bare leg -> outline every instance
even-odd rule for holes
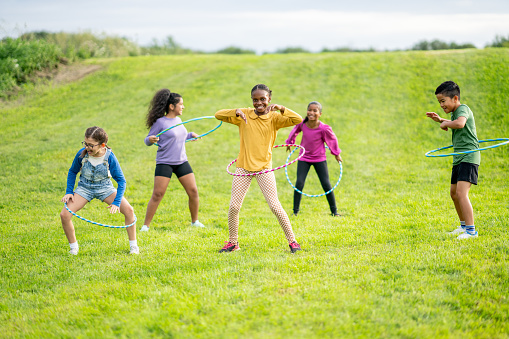
[[[63,229],[67,238],[70,243],[76,243],[75,230],[72,221],[72,215],[64,206],[60,214]],[[76,212],[83,208],[88,202],[86,199],[77,194],[74,194],[73,200],[67,203],[67,207],[74,212]]]
[[[453,201],[460,221],[465,221],[465,219],[463,217],[462,210],[460,204],[460,203],[457,192],[457,184],[451,184],[450,193],[450,195]]]
[[[457,185],[456,194],[460,207],[461,211],[461,215],[464,219],[466,225],[474,225],[474,217],[473,210],[468,194],[471,186],[471,182],[462,181],[458,181]]]
[[[126,200],[124,196],[121,201],[120,207],[120,211],[123,215],[124,213],[125,221],[125,225],[128,225],[133,223],[135,219],[134,209],[132,207],[127,200]],[[128,234],[129,240],[136,240],[136,227],[134,224],[133,226],[126,228]],[[109,205],[113,202],[116,196],[116,193],[113,193],[103,201]]]
[[[189,209],[191,214],[191,218],[192,222],[198,221],[199,203],[199,196],[194,173],[190,173],[179,178],[180,182],[184,188],[189,198]]]
[[[146,216],[145,215],[144,225],[150,226],[150,224],[154,216],[161,201],[164,196],[171,178],[160,176],[155,176],[154,181],[154,186],[153,193],[147,207]]]

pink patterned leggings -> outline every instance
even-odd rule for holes
[[[289,243],[295,241],[295,238],[290,221],[278,198],[276,182],[275,177],[273,172],[270,172],[253,176],[234,176],[232,184],[231,198],[228,215],[229,239],[230,243],[238,243],[239,214],[243,201],[252,181],[253,177],[255,177],[260,188],[271,210],[277,218],[282,228]],[[242,168],[237,168],[235,174],[244,174],[253,173]]]

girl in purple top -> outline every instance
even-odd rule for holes
[[[193,132],[188,133],[183,124],[164,133],[157,137],[156,135],[166,129],[182,122],[179,117],[182,113],[184,106],[182,96],[167,89],[161,89],[154,96],[150,104],[147,116],[146,125],[150,130],[145,140],[145,145],[150,146],[155,143],[159,144],[156,157],[156,164],[153,193],[147,207],[145,219],[141,231],[148,231],[150,224],[165,193],[173,173],[177,174],[176,175],[189,197],[189,207],[191,215],[192,226],[205,227],[198,219],[199,197],[195,177],[191,167],[187,160],[185,148],[185,141],[189,139],[195,138],[199,135]]]
[[[322,111],[322,106],[318,101],[314,101],[308,104],[307,115],[303,122],[294,127],[286,141],[287,144],[294,144],[297,136],[302,131],[303,134],[301,144],[305,149],[305,155],[298,161],[297,172],[297,178],[295,187],[301,191],[303,190],[307,175],[311,166],[313,165],[323,188],[325,193],[333,188],[330,183],[329,177],[324,143],[326,143],[332,153],[335,157],[337,161],[342,161],[337,139],[331,127],[319,121]],[[338,216],[334,193],[334,191],[326,195],[332,216]],[[299,213],[299,208],[302,195],[296,191],[294,193],[294,205],[293,210],[295,216]]]

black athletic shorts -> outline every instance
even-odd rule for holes
[[[458,181],[465,181],[477,185],[478,179],[478,169],[479,165],[465,162],[461,162],[460,164],[453,166],[452,171],[451,180],[451,184],[457,184]]]
[[[156,164],[155,172],[155,176],[161,176],[170,178],[172,177],[172,173],[176,173],[177,178],[179,178],[188,174],[193,173],[193,171],[189,163],[187,161],[183,163],[178,165],[160,164]]]

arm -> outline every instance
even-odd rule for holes
[[[61,201],[67,203],[69,199],[70,200],[72,201],[73,200],[74,188],[77,175],[81,169],[82,163],[82,158],[80,158],[80,155],[83,149],[83,148],[78,151],[78,152],[75,157],[70,168],[69,169],[67,178],[66,193],[62,199],[61,200]]]
[[[159,141],[159,137],[156,137],[156,133],[157,135],[160,131],[162,129],[158,126],[157,121],[151,127],[147,137],[145,137],[144,141],[147,146],[151,146],[155,143]]]
[[[442,119],[442,121],[440,127],[443,129],[449,128],[454,129],[460,129],[464,127],[466,123],[467,119],[467,118],[463,116],[459,116],[456,120],[451,121],[451,120]]]
[[[287,144],[295,144],[296,138],[298,135],[302,130],[302,124],[298,123],[300,124],[295,125],[295,127],[293,128],[285,142]]]
[[[338,145],[338,141],[336,136],[332,130],[330,126],[326,126],[323,131],[323,137],[325,142],[329,148],[332,155],[333,154],[334,155],[337,161],[342,162],[342,159],[340,155],[341,151],[341,150]]]
[[[428,117],[435,121],[441,123],[440,128],[446,131],[449,129],[447,128],[456,129],[460,129],[464,127],[466,123],[466,117],[462,116],[461,116],[457,119],[453,121],[446,119],[441,118],[437,113],[433,112],[427,112],[426,115]]]
[[[112,152],[108,158],[108,163],[110,172],[113,178],[118,184],[116,196],[112,204],[120,208],[121,201],[125,191],[126,187],[126,181],[121,168],[117,159]]]
[[[278,117],[276,126],[278,129],[280,128],[292,126],[296,125],[302,122],[302,117],[298,114],[290,109],[283,106],[281,105],[273,104],[268,107],[268,110],[279,110],[281,114]]]
[[[226,109],[220,110],[215,113],[215,118],[224,122],[230,123],[238,126],[243,120],[237,112],[237,110],[239,110],[246,115],[247,113],[247,109],[243,108],[244,109]]]
[[[75,183],[77,175],[81,169],[82,163],[82,158],[80,158],[81,153],[83,149],[80,149],[76,155],[70,168],[68,172],[66,194],[73,194],[74,190]]]
[[[194,132],[188,132],[186,139],[187,140],[194,139],[191,141],[196,141],[198,136],[200,135]]]

